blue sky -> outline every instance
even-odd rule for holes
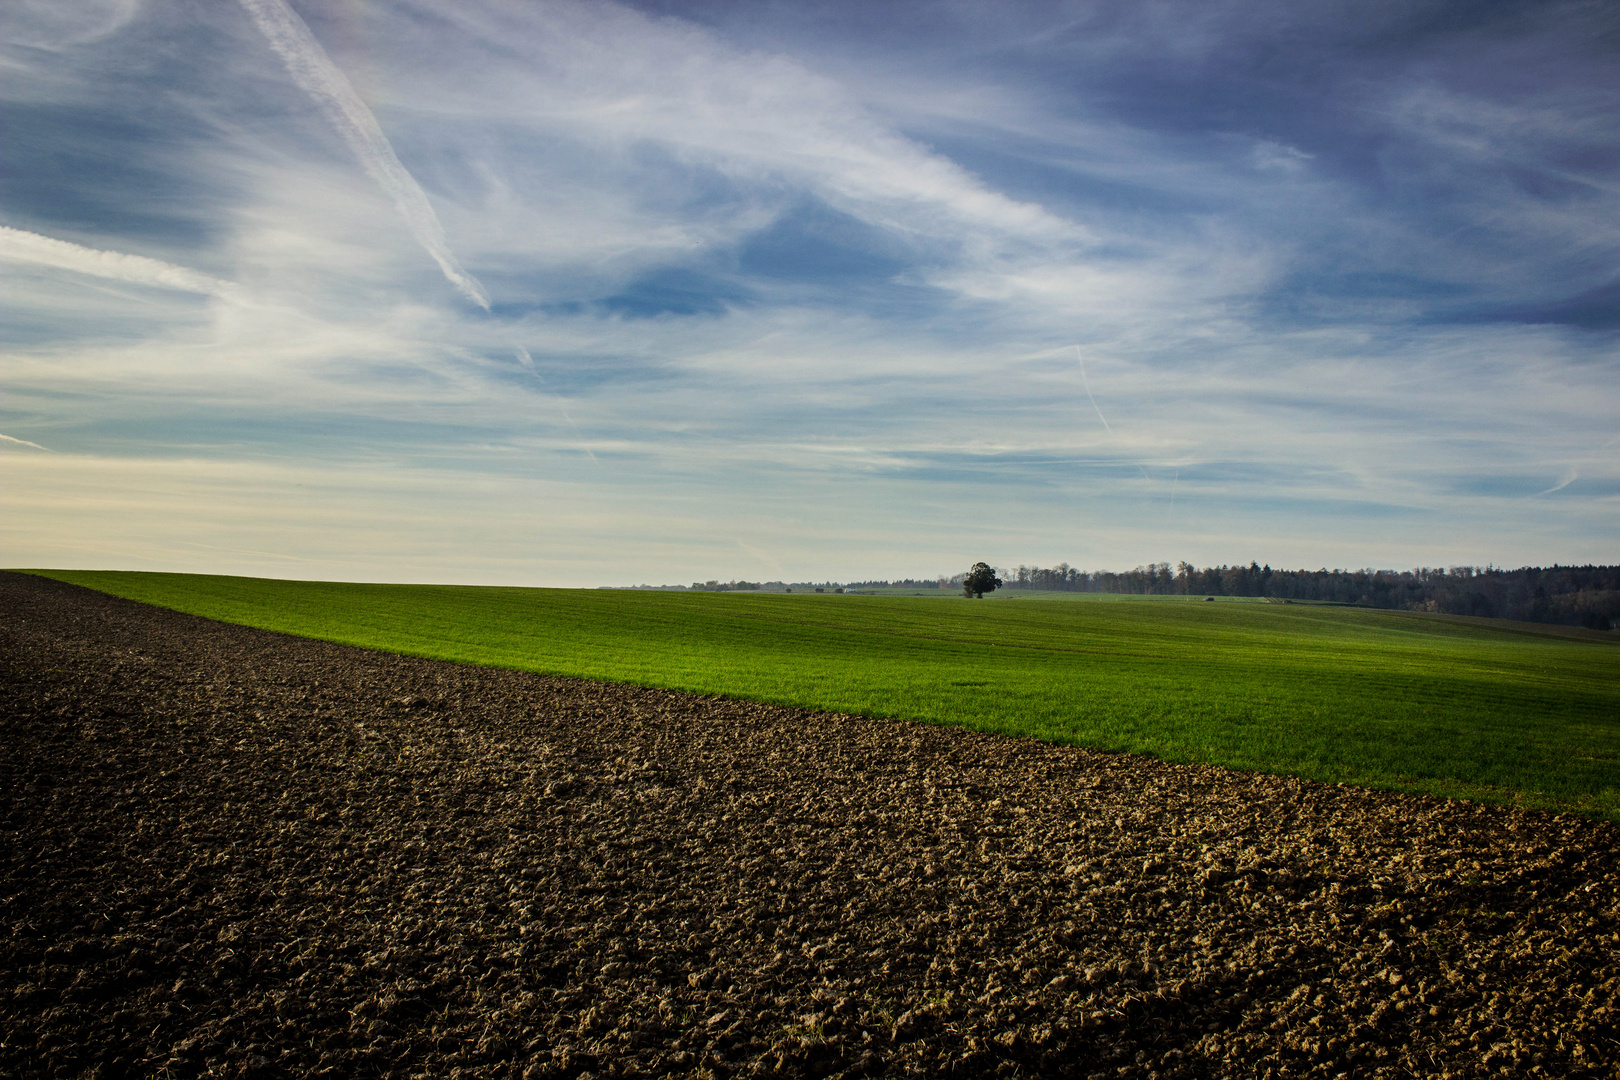
[[[729,578],[850,579],[955,573],[974,560],[1119,569],[1159,559],[1320,567],[1617,561],[1620,551],[1620,8],[1598,3],[602,3],[447,0],[16,0],[0,35],[0,564],[189,570],[305,577],[585,585]]]

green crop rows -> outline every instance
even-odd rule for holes
[[[1506,801],[1620,818],[1620,644],[1595,633],[1341,607],[1026,593],[987,599],[374,585],[139,573],[51,571],[50,576],[126,597],[231,622],[420,656],[948,724],[1160,757],[1420,792]]]

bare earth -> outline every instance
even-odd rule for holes
[[[1608,824],[1112,756],[917,725],[407,659],[208,622],[25,576],[0,577],[0,1075],[745,1075],[1362,1076],[1616,1076],[1618,828]]]

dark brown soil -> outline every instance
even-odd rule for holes
[[[22,575],[0,575],[0,1067],[6,1075],[770,1075],[1357,1076],[1616,1075],[1617,827],[1572,819],[1091,753],[946,729],[408,659],[209,622]]]

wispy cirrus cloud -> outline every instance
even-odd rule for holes
[[[739,556],[794,577],[950,572],[964,549],[990,560],[1132,565],[1147,558],[1363,564],[1608,558],[1620,513],[1620,468],[1603,453],[1620,409],[1616,137],[1601,121],[1620,100],[1620,82],[1592,46],[1620,19],[1556,4],[1443,18],[1424,5],[1345,18],[1313,8],[1087,0],[1076,5],[714,5],[418,0],[371,6],[259,0],[224,6],[148,0],[82,42],[43,4],[22,5],[22,47],[0,47],[11,171],[0,174],[0,214],[35,237],[29,258],[0,256],[1,428],[56,451],[9,454],[5,524],[36,553],[95,534],[98,554],[195,567],[208,551],[308,559],[307,572],[582,583],[734,577]],[[123,250],[161,256],[168,295],[105,271]],[[252,303],[198,303],[218,289],[177,287],[189,264],[232,279]],[[144,514],[141,528],[96,534],[85,522]],[[318,507],[302,493],[326,474],[343,481]],[[378,540],[409,521],[435,523],[412,539]]]
[[[978,293],[992,275],[1015,294],[1121,238],[1111,226],[1056,212],[1036,200],[1013,198],[905,131],[845,85],[786,54],[744,50],[687,22],[655,18],[619,5],[564,2],[544,5],[422,6],[422,18],[390,24],[396,49],[435,49],[448,63],[393,90],[396,106],[462,126],[463,158],[481,162],[485,176],[463,179],[470,189],[511,197],[510,181],[529,172],[528,211],[561,201],[581,180],[564,165],[596,159],[622,175],[611,190],[634,201],[643,257],[679,264],[706,253],[723,254],[813,200],[868,227],[889,244],[906,250],[905,278],[919,285]],[[583,223],[559,205],[555,225],[531,217],[535,230],[487,237],[492,249],[520,242],[546,260],[550,235],[573,236]],[[1097,291],[1145,291],[1128,265],[1095,266],[1087,284]],[[589,179],[576,197],[596,201],[602,189]],[[532,186],[539,175],[554,179],[555,186]],[[661,242],[680,234],[686,250]],[[444,35],[446,22],[461,32]]]
[[[464,269],[448,245],[441,223],[421,187],[400,161],[378,122],[342,71],[334,64],[298,14],[283,0],[240,0],[258,28],[282,60],[295,83],[308,94],[352,149],[364,169],[391,199],[413,237],[435,261],[447,280],[472,302],[487,310],[490,299],[480,282]]]
[[[197,271],[148,257],[92,248],[22,230],[0,226],[0,260],[70,271],[74,273],[167,289],[231,298],[240,296],[240,290],[233,284]]]
[[[49,449],[37,443],[1,434],[0,435],[0,443],[24,446],[32,449],[50,452]]]

